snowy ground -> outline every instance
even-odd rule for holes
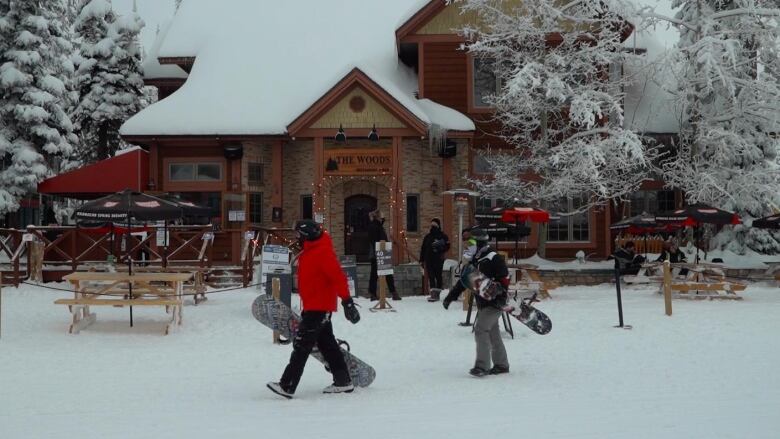
[[[466,375],[473,362],[474,345],[469,329],[455,325],[465,317],[457,304],[447,311],[420,298],[408,298],[396,304],[397,313],[376,314],[368,312],[368,302],[361,298],[363,321],[352,327],[339,312],[335,319],[336,335],[349,340],[355,353],[377,367],[378,379],[372,386],[349,395],[324,395],[319,392],[330,380],[317,361],[310,362],[294,401],[283,400],[264,389],[265,382],[279,378],[291,347],[271,345],[271,333],[252,318],[248,309],[255,293],[249,290],[211,296],[209,302],[184,309],[184,325],[178,333],[162,337],[162,310],[136,310],[136,328],[129,328],[126,309],[99,307],[97,323],[76,336],[67,334],[68,313],[52,301],[67,294],[31,287],[3,289],[2,338],[0,342],[0,438],[240,438],[273,437],[456,438],[501,437],[524,438],[777,438],[780,427],[780,289],[766,286],[750,286],[743,302],[674,302],[674,317],[664,316],[662,299],[649,289],[630,289],[624,293],[625,322],[634,325],[633,331],[613,329],[617,316],[613,289],[607,285],[598,287],[561,288],[554,291],[554,298],[539,305],[554,321],[552,333],[541,337],[516,324],[517,339],[506,339],[512,369],[509,375],[476,379]]]

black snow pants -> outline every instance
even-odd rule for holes
[[[438,256],[434,256],[425,260],[425,266],[428,273],[429,279],[429,287],[432,289],[443,289],[443,268],[444,260]]]
[[[351,381],[346,363],[334,335],[331,320],[331,313],[318,311],[304,311],[296,336],[293,341],[293,350],[289,363],[283,373],[280,383],[289,392],[294,393],[303,373],[306,362],[315,344],[327,362],[330,370],[333,375],[334,384],[341,386],[349,385]]]

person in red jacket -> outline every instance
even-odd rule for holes
[[[270,382],[266,386],[274,392],[287,398],[292,398],[302,375],[308,357],[315,345],[323,355],[333,376],[333,383],[324,389],[322,393],[348,393],[354,390],[345,360],[333,333],[331,314],[337,310],[337,302],[339,297],[347,319],[354,324],[360,320],[359,312],[349,294],[347,279],[342,270],[334,251],[332,241],[328,233],[323,230],[321,225],[312,220],[301,220],[296,223],[295,229],[304,249],[298,259],[298,289],[302,304],[301,322],[293,342],[293,352],[279,382]]]

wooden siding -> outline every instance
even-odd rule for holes
[[[467,96],[468,84],[467,80],[468,74],[468,58],[466,52],[460,49],[460,43],[424,43],[424,51],[425,55],[422,66],[424,82],[423,87],[425,95],[421,97],[427,98],[464,113],[468,112],[468,101]]]
[[[370,128],[375,125],[379,128],[406,128],[406,125],[395,117],[382,105],[362,88],[356,87],[337,103],[326,113],[314,123],[311,126],[311,128],[337,128],[342,125],[345,128]],[[354,98],[362,98],[365,103],[365,108],[360,111],[353,111],[350,107],[350,101]]]

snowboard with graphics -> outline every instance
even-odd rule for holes
[[[532,303],[536,301],[537,292],[534,295],[528,298],[524,298],[519,301],[513,300],[503,308],[504,310],[528,327],[530,329],[538,334],[543,335],[549,333],[552,328],[552,324],[550,318],[543,312],[532,306]]]
[[[301,318],[291,309],[283,303],[274,299],[272,295],[262,294],[255,299],[252,305],[252,314],[260,323],[277,332],[290,341],[295,337]],[[345,341],[339,341],[353,384],[359,387],[367,387],[374,381],[376,374],[374,368],[350,353],[349,346]],[[327,363],[322,355],[315,346],[311,355],[327,367]]]

